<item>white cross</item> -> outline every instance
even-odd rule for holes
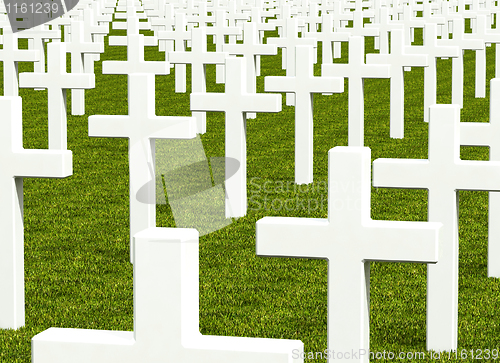
[[[24,233],[23,210],[23,177],[63,178],[72,175],[72,152],[67,150],[40,150],[23,148],[22,115],[22,102],[21,97],[15,97],[1,96],[0,101],[0,113],[2,117],[2,130],[0,134],[0,180],[2,195],[0,226],[2,233],[2,240],[0,244],[0,303],[0,329],[17,329],[25,324],[24,275]]]
[[[60,41],[61,37],[61,33],[59,29],[49,30],[45,29],[45,24],[42,24],[33,28],[20,32],[18,36],[20,38],[25,38],[29,39],[28,44],[29,48],[33,48],[39,52],[40,56],[37,62],[34,63],[34,73],[41,73],[45,72],[45,51],[44,42],[49,39],[56,39]]]
[[[196,137],[195,120],[191,117],[155,116],[155,74],[133,73],[128,75],[128,115],[95,115],[89,117],[89,137],[116,137],[129,139],[130,201],[130,236],[131,260],[134,254],[133,235],[142,230],[156,225],[156,204],[141,203],[136,197],[139,190],[150,181],[155,179],[154,171],[155,139],[175,138],[184,139],[190,139]],[[147,190],[148,200],[155,200],[155,183],[148,184]]]
[[[168,61],[144,61],[144,34],[127,34],[127,61],[102,61],[102,74],[121,74],[144,73],[148,73],[158,75],[165,75],[170,73],[170,67]]]
[[[156,12],[163,15],[151,18],[151,25],[153,30],[158,39],[158,31],[172,31],[175,24],[175,20],[176,16],[174,14],[174,8],[173,4],[167,4],[160,2],[158,10]],[[172,42],[167,43],[167,40],[159,40],[159,51],[169,51],[173,50]],[[167,47],[167,44],[172,44]]]
[[[486,97],[486,54],[485,43],[487,42],[486,38],[492,39],[496,41],[500,42],[500,38],[498,34],[494,34],[487,31],[487,20],[485,15],[478,14],[476,20],[477,26],[475,27],[477,30],[475,34],[464,34],[465,39],[474,39],[481,42],[481,48],[476,50],[476,61],[475,84],[475,98],[482,98]]]
[[[11,31],[9,27],[5,26],[3,29],[3,49],[0,49],[0,60],[3,64],[4,86],[4,96],[18,96],[19,92],[18,69],[18,62],[38,62],[41,56],[39,51],[35,50],[24,50],[18,49],[18,34]]]
[[[191,110],[202,111],[214,111],[225,112],[225,157],[235,159],[240,163],[239,168],[233,175],[229,177],[229,168],[226,166],[226,178],[225,187],[229,203],[226,203],[226,217],[241,217],[245,215],[247,210],[246,155],[246,112],[281,112],[281,95],[253,94],[248,93],[246,83],[246,64],[242,58],[226,58],[226,76],[231,75],[231,77],[226,77],[225,94],[192,92],[190,100]]]
[[[436,14],[432,14],[432,7],[436,5],[436,2],[434,2],[430,0],[424,0],[423,3],[423,12],[422,16],[426,24],[431,23],[433,23],[437,25],[439,30],[440,28],[446,24],[446,18],[443,16],[437,16]],[[442,30],[438,33],[443,34]]]
[[[225,47],[225,36],[234,36],[242,34],[242,28],[235,26],[227,27],[227,19],[226,12],[219,9],[216,13],[216,23],[211,27],[206,27],[207,35],[211,35],[215,36],[216,52],[224,52],[223,48]],[[216,64],[216,83],[223,83],[225,82],[224,78],[225,72],[223,64]]]
[[[495,78],[500,78],[500,46],[497,44],[500,44],[500,28],[498,27],[495,29],[491,29],[483,15],[479,15],[477,21],[478,23],[476,36],[487,44],[496,44],[495,63]]]
[[[199,27],[206,27],[208,23],[212,23],[215,21],[215,17],[213,14],[209,16],[207,10],[207,3],[205,2],[199,2],[198,5],[198,10],[196,15],[188,16],[186,20],[190,23],[197,23]]]
[[[94,16],[91,8],[85,8],[83,10],[84,18],[83,16],[84,32],[84,41],[90,43],[90,42],[101,43],[104,45],[104,36],[109,33],[109,27],[108,23],[101,25],[97,25],[94,20]],[[83,58],[84,60],[84,72],[92,74],[94,73],[94,61],[100,61],[100,54],[94,54],[90,53],[88,54],[84,54]],[[84,93],[84,90],[77,90],[77,92]]]
[[[342,357],[337,356],[334,361],[364,363],[369,362],[369,313],[370,261],[437,263],[438,259],[438,247],[440,223],[388,221],[371,220],[370,216],[371,164],[371,153],[368,147],[334,147],[328,154],[329,183],[328,188],[328,218],[265,217],[256,222],[256,253],[260,256],[271,256],[328,259],[328,298],[327,349],[331,352],[344,352]],[[359,353],[354,357],[352,352]]]
[[[228,17],[229,26],[238,26],[238,23],[244,21],[249,21],[250,16],[251,15],[242,13],[239,9],[236,8],[236,2],[234,1],[229,1],[228,4],[227,19]],[[237,39],[240,40],[242,39]]]
[[[473,50],[484,49],[484,42],[479,39],[466,39],[464,31],[464,19],[462,18],[458,19],[456,18],[452,20],[453,26],[453,39],[442,39],[437,41],[437,45],[441,46],[441,44],[458,46],[459,52],[459,56],[452,59],[452,104],[458,104],[463,109],[463,89],[464,85],[463,78],[464,69],[463,56],[463,50],[466,49]]]
[[[363,146],[364,140],[364,78],[390,78],[391,65],[367,65],[364,61],[365,56],[364,49],[364,37],[358,36],[354,36],[349,39],[349,64],[328,64],[322,65],[322,75],[334,77],[336,76],[344,77],[349,79],[348,86],[348,146]]]
[[[389,12],[389,8],[386,6],[382,6],[380,9],[380,22],[375,24],[365,24],[365,28],[377,28],[379,31],[379,38],[378,36],[379,42],[380,54],[389,54],[389,33],[392,33],[393,30],[399,29],[403,30],[403,24],[395,22],[391,20],[391,16]]]
[[[206,92],[206,77],[205,64],[224,64],[226,54],[217,52],[207,52],[207,43],[206,28],[192,28],[192,47],[190,52],[173,52],[169,54],[168,59],[171,63],[177,64],[175,63],[191,64],[192,75],[191,77],[192,87],[192,92],[197,93],[201,93]],[[197,119],[197,132],[203,134],[206,132],[206,112],[193,112],[193,116]]]
[[[61,363],[70,361],[74,363],[141,363],[146,362],[165,363],[169,362],[184,363],[202,362],[207,363],[248,363],[252,362],[267,363],[300,363],[304,359],[294,358],[294,354],[303,353],[303,343],[298,340],[202,335],[199,330],[199,238],[196,229],[174,228],[150,228],[139,232],[135,236],[136,252],[133,277],[134,295],[134,331],[117,331],[62,328],[50,328],[32,338],[33,361],[40,363]]]
[[[264,22],[265,16],[263,16],[263,12],[262,7],[254,6],[256,7],[252,7],[251,17],[252,21],[251,22],[256,24],[257,29],[258,33],[258,40],[259,44],[264,44],[264,37],[265,31],[274,31],[275,27],[272,24]],[[260,55],[256,55],[256,76],[260,76]]]
[[[63,42],[52,42],[47,45],[48,58],[47,73],[21,73],[19,76],[20,88],[46,88],[48,92],[49,149],[58,149],[63,150],[67,149],[67,121],[66,98],[66,90],[76,88],[89,89],[95,87],[95,74],[68,74],[66,71],[66,44]]]
[[[500,97],[500,79],[492,79],[490,82],[490,109],[489,116],[490,122],[460,122],[460,144],[471,146],[485,146],[489,147],[489,161],[500,161],[500,146],[498,136],[500,133],[500,105],[497,101]],[[500,278],[500,224],[497,222],[500,215],[500,193],[496,192],[489,192],[488,233],[488,277]],[[481,26],[478,18],[478,28]]]
[[[322,64],[329,64],[333,63],[332,48],[332,43],[340,45],[342,41],[346,42],[349,40],[350,32],[333,31],[333,14],[322,14],[322,21],[321,32],[306,33],[305,37],[312,37],[318,42],[322,42]],[[335,58],[339,58],[341,56],[340,52],[336,52]]]
[[[313,46],[296,46],[296,69],[295,76],[278,77],[272,76],[265,77],[265,91],[278,92],[292,92],[296,95],[295,118],[295,184],[308,184],[313,182],[313,101],[314,93],[340,93],[344,91],[344,77],[314,77],[313,66]]]
[[[134,15],[128,16],[126,22],[121,22],[118,24],[125,23],[125,25],[119,27],[127,30],[127,36],[109,36],[108,41],[109,45],[116,46],[126,46],[128,41],[128,35],[138,35],[140,34],[139,30],[144,30],[144,28],[148,28],[147,23],[143,22],[139,22],[139,19],[135,13]],[[143,34],[144,38],[144,46],[158,46],[158,40],[156,36],[144,36]]]
[[[394,29],[391,33],[391,54],[366,54],[366,64],[391,64],[390,85],[390,138],[404,138],[404,67],[429,67],[429,56],[422,54],[416,54],[415,47],[405,46],[404,41],[404,31],[399,29]]]
[[[427,54],[430,58],[429,66],[424,68],[424,121],[428,123],[429,117],[429,107],[436,104],[437,82],[437,68],[436,59],[444,57],[449,58],[449,57],[454,58],[459,57],[461,53],[459,47],[455,46],[444,46],[438,41],[436,33],[436,24],[430,23],[425,25],[424,32],[424,46],[418,46],[421,51],[421,54]]]
[[[192,35],[192,31],[186,31],[187,23],[185,14],[176,12],[175,17],[175,30],[159,31],[158,36],[159,41],[168,40],[172,40],[174,43],[174,52],[186,52],[186,42],[191,40]],[[186,64],[179,64],[181,63],[175,65],[175,93],[182,93],[186,92]],[[172,62],[169,56],[172,52],[167,52],[167,58],[171,64]]]
[[[71,53],[71,73],[75,74],[84,72],[83,58],[85,54],[98,54],[104,52],[104,43],[85,42],[84,38],[84,34],[83,22],[71,19],[71,25],[72,32],[71,34],[71,42],[65,42],[67,52]],[[82,90],[71,89],[72,111],[72,115],[85,115],[85,97],[83,88]]]
[[[349,21],[354,19],[354,13],[349,11],[347,13],[344,9],[342,1],[333,1],[333,12],[328,12],[328,14],[332,14],[333,16],[333,23],[335,31],[337,31],[341,28],[343,28],[343,25],[348,23]]]
[[[405,31],[405,44],[411,44],[414,40],[414,28],[423,28],[428,25],[423,18],[414,17],[412,13],[414,12],[412,4],[406,4],[403,8],[403,23]],[[432,23],[428,23],[433,25],[437,27],[437,25]],[[437,28],[434,34],[437,36]],[[425,46],[425,40],[424,43]]]
[[[317,48],[317,42],[315,39],[299,38],[298,35],[298,20],[295,18],[288,18],[286,21],[286,36],[282,38],[267,38],[267,44],[276,44],[280,48],[286,49],[286,55],[281,54],[286,57],[286,76],[292,77],[295,76],[295,71],[296,47],[299,45],[311,45]],[[295,93],[286,93],[286,105],[291,106],[295,105]]]
[[[407,188],[424,188],[428,190],[428,221],[443,222],[443,243],[439,263],[428,267],[427,330],[427,349],[433,349],[437,351],[448,351],[457,349],[458,311],[458,198],[457,190],[477,190],[500,191],[500,162],[488,161],[460,161],[460,105],[433,105],[430,109],[428,160],[404,159],[378,159],[373,162],[373,186],[378,187]]]
[[[254,22],[248,22],[244,24],[244,31],[243,29],[244,39],[243,44],[224,44],[222,51],[230,55],[242,55],[246,62],[247,79],[246,81],[248,93],[256,93],[256,75],[259,73],[257,69],[258,65],[256,60],[259,55],[277,55],[277,46],[272,44],[261,44],[259,40],[259,36],[257,32],[257,24]],[[256,113],[247,113],[247,119],[256,117]]]
[[[364,20],[362,6],[362,0],[355,0],[355,9],[353,13],[352,11],[353,17],[353,28],[343,28],[349,32],[351,36],[372,37],[378,37],[380,34],[378,28],[364,28]]]
[[[284,34],[287,34],[287,20],[292,17],[291,5],[284,2],[279,8],[279,13],[276,14],[277,19],[268,19],[268,23],[278,29],[278,34],[279,38],[284,37]],[[282,48],[282,69],[286,69],[286,60],[287,62],[286,48]],[[270,44],[269,42],[266,44]]]

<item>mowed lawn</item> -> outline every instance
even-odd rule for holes
[[[129,205],[128,140],[120,138],[96,138],[88,136],[88,116],[93,115],[127,115],[127,77],[123,75],[101,75],[102,60],[126,60],[126,47],[106,47],[100,61],[95,63],[96,88],[86,91],[86,115],[71,117],[71,98],[68,90],[68,149],[73,152],[73,175],[64,179],[24,179],[26,325],[19,330],[0,330],[0,362],[31,362],[31,337],[51,327],[117,330],[133,330],[133,267],[129,260]],[[255,222],[266,216],[327,218],[328,151],[334,146],[347,146],[347,79],[344,93],[327,96],[314,95],[314,184],[299,187],[294,184],[294,107],[284,105],[281,113],[260,114],[247,122],[247,162],[248,214],[224,228],[200,238],[200,330],[202,334],[303,340],[306,352],[323,352],[327,347],[327,260],[257,257],[255,251]],[[487,277],[488,192],[460,191],[459,227],[460,247],[458,359],[464,362],[474,362],[479,349],[500,349],[500,280]],[[449,361],[447,353],[433,360],[425,350],[426,322],[426,264],[371,262],[370,323],[370,351],[375,352],[426,352],[425,361]],[[389,138],[389,80],[365,80],[365,145],[371,148],[371,158],[428,158],[428,124],[423,122],[423,68],[414,68],[405,74],[405,139]],[[372,218],[382,220],[427,221],[427,190],[372,188]],[[47,149],[47,91],[20,89],[23,100],[23,140],[25,148]],[[460,121],[489,122],[489,81],[494,75],[494,45],[487,49],[487,98],[474,98],[475,52],[465,50],[464,105]],[[174,72],[166,76],[156,76],[156,115],[189,116],[190,70],[188,65],[188,93],[174,93]],[[201,136],[207,157],[224,156],[224,113],[210,112],[207,117],[207,133]],[[438,60],[438,103],[451,103],[451,60]],[[257,80],[258,92],[263,92],[264,76],[281,75],[281,50],[277,56],[262,56],[261,75]],[[157,206],[157,227],[176,227],[168,203]],[[461,147],[461,159],[488,160],[488,148]],[[224,92],[224,85],[215,83],[215,66],[207,66],[207,92]],[[146,60],[164,60],[164,55],[155,47],[146,47]],[[300,201],[292,208],[285,209],[282,203],[291,198]],[[335,62],[347,62],[347,43],[343,43],[342,57]],[[372,38],[366,38],[366,52],[375,52]],[[321,50],[319,46],[315,75],[320,76]],[[33,65],[21,63],[20,72],[33,71]],[[422,31],[415,31],[415,44],[422,44]],[[317,355],[309,361],[326,362]],[[126,35],[125,31],[113,31],[111,35]],[[267,32],[267,37],[278,34]]]

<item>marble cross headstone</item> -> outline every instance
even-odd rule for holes
[[[380,54],[389,54],[389,33],[393,34],[392,31],[398,29],[403,31],[403,24],[394,22],[391,18],[390,10],[387,6],[383,6],[379,9],[380,13],[380,22],[373,24],[366,24],[364,28],[377,28],[379,32],[379,37],[377,38],[379,43]]]
[[[202,93],[206,91],[206,77],[205,64],[223,64],[226,57],[225,53],[207,51],[207,36],[205,28],[192,28],[192,50],[189,52],[177,51],[169,53],[168,58],[169,62],[176,64],[180,63],[187,64],[191,64],[191,68],[192,74],[191,78],[192,84],[192,93]],[[206,112],[196,111],[192,114],[197,120],[197,132],[203,134],[206,132]]]
[[[218,10],[216,13],[216,23],[210,27],[206,27],[206,31],[207,35],[213,35],[216,47],[216,52],[224,52],[224,47],[226,46],[225,41],[226,36],[238,36],[242,34],[242,28],[235,26],[227,27],[227,19],[226,12],[222,10]],[[224,64],[216,64],[216,83],[225,83],[224,77],[225,73],[224,68]]]
[[[84,65],[83,60],[85,54],[99,54],[104,52],[104,44],[102,43],[85,42],[84,37],[84,33],[83,22],[71,19],[71,26],[72,31],[71,36],[71,41],[65,43],[67,52],[71,53],[71,74],[82,74],[84,71]],[[71,89],[71,96],[72,104],[71,102],[72,115],[85,115],[85,95],[83,89]]]
[[[364,142],[364,78],[390,78],[391,65],[369,65],[364,62],[365,55],[364,48],[364,37],[358,36],[354,36],[349,39],[349,64],[340,64],[336,63],[322,65],[322,75],[333,77],[337,76],[348,78],[348,146],[363,146]]]
[[[0,304],[0,329],[16,329],[24,325],[25,321],[24,278],[24,232],[23,209],[23,177],[63,178],[72,175],[72,152],[67,150],[47,150],[23,149],[22,114],[22,102],[21,97],[14,97],[2,96],[0,100],[0,113],[2,117],[2,130],[0,134],[0,179],[2,194],[2,208],[0,216],[0,227],[3,235],[0,244]]]
[[[371,220],[370,216],[371,172],[371,153],[368,147],[334,147],[328,154],[329,179],[328,184],[328,218],[265,217],[256,222],[256,253],[260,256],[270,256],[328,259],[328,297],[327,350],[338,352],[356,352],[361,353],[356,358],[344,356],[340,358],[336,357],[335,361],[348,362],[369,363],[369,313],[370,261],[437,263],[438,253],[440,223],[388,221]]]
[[[28,38],[28,48],[33,49],[39,52],[40,56],[37,61],[34,65],[34,73],[40,73],[45,72],[45,66],[46,68],[45,59],[46,55],[45,50],[45,42],[51,39],[54,41],[60,41],[61,37],[61,32],[58,28],[50,30],[46,29],[47,25],[46,24],[42,24],[32,28],[15,34],[17,34],[19,38]],[[35,90],[44,90],[42,88]]]
[[[173,48],[175,52],[186,52],[186,42],[192,38],[192,31],[187,31],[187,23],[185,14],[177,12],[175,16],[175,30],[158,31],[158,38],[160,41],[165,40],[170,40],[174,42],[174,46]],[[175,93],[181,93],[186,92],[186,64],[180,63],[175,64]],[[167,58],[171,64],[172,62],[169,56],[172,52],[167,52]]]
[[[429,66],[424,68],[424,121],[428,123],[429,117],[429,110],[431,106],[436,104],[437,84],[437,67],[436,58],[455,58],[460,56],[460,50],[458,46],[445,46],[439,43],[437,37],[437,25],[432,23],[425,24],[424,33],[424,46],[418,46],[418,50],[423,54],[427,54],[429,57]]]
[[[147,228],[134,235],[136,247],[133,278],[134,294],[134,331],[120,331],[59,328],[50,328],[32,338],[33,363],[65,363],[69,360],[73,363],[141,363],[145,362],[166,363],[172,362],[181,363],[203,362],[208,363],[249,363],[253,362],[266,363],[299,363],[304,361],[300,358],[294,358],[294,354],[303,353],[303,343],[297,340],[201,335],[199,325],[199,248],[198,233],[195,229],[173,228]]]
[[[144,61],[144,34],[127,34],[127,61],[102,61],[102,74],[121,74],[144,73],[148,73],[158,75],[164,75],[169,74],[170,70],[168,61]]]
[[[271,76],[265,77],[265,91],[278,92],[295,92],[295,183],[300,184],[308,184],[313,182],[313,101],[314,93],[342,93],[344,90],[344,77],[314,77],[313,70],[313,47],[301,45],[296,47],[296,67],[295,76],[287,76],[283,77]]]
[[[391,50],[390,54],[366,54],[366,64],[391,64],[390,85],[390,138],[404,138],[404,67],[427,67],[429,64],[429,56],[422,54],[412,54],[412,46],[405,46],[403,30],[395,29],[391,33]]]
[[[13,33],[7,25],[3,29],[3,49],[0,49],[0,60],[3,64],[4,88],[4,96],[19,96],[18,63],[19,62],[37,62],[40,58],[40,54],[38,50],[30,50],[18,49],[18,33]]]
[[[144,185],[148,184],[147,190],[141,192],[147,194],[147,200],[155,200],[155,167],[155,139],[173,138],[184,139],[190,139],[196,137],[195,120],[191,117],[155,116],[155,75],[151,73],[133,73],[128,75],[128,115],[94,115],[89,117],[89,137],[117,137],[130,139],[128,151],[130,176],[130,233],[131,263],[134,255],[133,235],[142,230],[156,225],[156,204],[148,203],[143,203],[137,199],[137,194]]]
[[[225,93],[201,93],[193,92],[190,99],[191,105],[191,110],[200,111],[214,111],[225,112],[225,157],[235,159],[240,163],[239,168],[232,176],[228,175],[229,168],[226,167],[226,180],[225,184],[227,196],[226,211],[226,217],[241,217],[245,215],[247,210],[246,155],[246,112],[281,112],[281,95],[276,95],[248,93],[246,83],[246,63],[241,57],[226,58],[226,76],[232,75],[226,78]]]
[[[476,29],[478,30],[473,34],[464,34],[464,38],[468,40],[471,39],[481,43],[481,48],[476,49],[476,61],[475,84],[475,98],[482,98],[486,97],[486,52],[485,43],[492,38],[496,41],[500,42],[500,34],[495,34],[487,31],[487,20],[486,15],[477,14]]]
[[[427,350],[448,351],[457,349],[458,310],[458,190],[475,190],[500,191],[500,162],[490,161],[460,161],[460,105],[432,105],[430,109],[428,160],[408,159],[376,159],[373,163],[373,186],[378,187],[403,188],[422,188],[428,190],[428,221],[443,223],[442,232],[442,254],[437,265],[428,266],[427,331]]]
[[[463,50],[467,49],[470,50],[477,50],[484,49],[484,42],[479,39],[466,39],[464,29],[464,18],[456,18],[452,20],[453,28],[453,39],[444,39],[438,40],[437,44],[452,45],[459,47],[459,56],[452,59],[452,104],[459,104],[463,109],[464,67],[464,63]]]
[[[282,38],[267,38],[267,44],[274,44],[281,48],[286,48],[286,54],[281,55],[286,57],[286,75],[291,77],[295,75],[295,71],[296,47],[299,45],[313,45],[316,49],[317,43],[316,39],[299,38],[298,33],[298,20],[295,18],[290,18],[286,20],[286,36]],[[286,105],[291,106],[295,105],[295,93],[286,93]]]
[[[224,44],[223,51],[230,55],[242,55],[246,62],[247,80],[246,79],[248,93],[256,93],[256,77],[259,72],[256,57],[260,55],[277,55],[277,49],[276,45],[268,44],[261,44],[258,38],[257,26],[255,22],[245,22],[243,31],[244,37],[243,44]],[[247,119],[256,117],[256,113],[247,113]]]
[[[350,35],[351,34],[347,31],[342,32],[338,30],[334,32],[333,23],[333,14],[322,14],[321,32],[309,32],[305,34],[305,37],[311,37],[322,43],[322,64],[329,64],[333,63],[333,58],[340,58],[341,55],[339,50],[333,54],[332,49],[332,44],[336,45],[343,41],[344,42],[348,42]]]
[[[67,126],[66,89],[89,89],[95,87],[95,74],[68,74],[66,71],[66,44],[63,42],[52,42],[47,45],[48,58],[47,73],[28,73],[24,72],[19,75],[20,88],[47,88],[48,92],[49,149],[56,149],[63,150],[67,149]]]
[[[489,123],[483,122],[460,122],[460,144],[471,146],[484,146],[489,147],[489,161],[500,161],[500,146],[498,136],[500,133],[500,103],[496,100],[500,100],[500,79],[497,78],[490,81],[490,102]],[[488,277],[500,278],[500,224],[497,222],[500,215],[500,193],[496,192],[489,192],[488,213]],[[478,18],[478,28],[481,26]]]

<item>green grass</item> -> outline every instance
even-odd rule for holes
[[[73,151],[73,175],[64,179],[24,179],[26,325],[19,330],[0,330],[0,362],[30,362],[32,337],[50,327],[120,330],[133,330],[133,303],[132,266],[129,262],[129,182],[126,138],[88,138],[88,116],[96,114],[127,114],[127,76],[101,75],[101,61],[95,64],[96,88],[86,91],[86,116],[68,116],[68,149]],[[305,353],[326,350],[327,298],[327,264],[325,260],[257,257],[255,253],[255,222],[265,216],[326,217],[327,151],[334,147],[347,144],[347,92],[328,96],[314,95],[314,185],[294,191],[294,108],[283,105],[283,112],[260,115],[247,123],[247,158],[249,209],[247,215],[225,228],[200,238],[200,330],[203,334],[269,338],[300,339],[305,343]],[[458,355],[464,348],[470,361],[470,349],[499,349],[500,280],[487,278],[487,192],[460,191],[460,259]],[[425,352],[426,269],[424,264],[371,262],[370,351]],[[415,68],[405,74],[405,139],[397,140],[389,138],[389,80],[365,80],[365,145],[372,149],[372,158],[427,158],[428,124],[423,122],[423,69]],[[423,221],[427,220],[427,190],[372,189],[372,219]],[[24,148],[47,148],[47,92],[22,88]],[[189,115],[190,79],[187,94],[174,94],[174,74],[156,77],[156,115]],[[489,88],[485,99],[474,99],[474,52],[465,52],[464,105],[462,121],[488,122]],[[224,113],[208,113],[207,132],[201,137],[207,157],[224,155]],[[451,101],[451,61],[439,60],[438,103]],[[280,52],[278,56],[264,56],[257,90],[263,93],[263,76],[282,75]],[[287,211],[263,205],[264,197],[271,201],[298,197],[306,208]],[[169,205],[157,205],[157,227],[175,227]],[[487,148],[461,147],[462,159],[488,160]],[[107,47],[100,60],[126,59],[125,47]],[[208,91],[222,92],[225,86],[215,84],[214,67],[208,66]],[[488,48],[487,86],[494,75],[494,48]],[[154,47],[146,47],[146,60],[162,60],[165,56]],[[325,200],[322,206],[307,211],[307,202]],[[366,50],[373,53],[373,38],[367,38]],[[346,62],[347,46],[343,43],[343,58],[335,61]],[[22,63],[19,71],[31,71],[33,67]],[[447,355],[438,360],[427,358],[421,361],[448,361]],[[112,35],[123,35],[125,31],[112,31]],[[320,65],[315,65],[315,73],[319,76]],[[422,33],[416,32],[417,43]],[[267,191],[262,187],[269,180]],[[68,96],[68,111],[72,105]]]

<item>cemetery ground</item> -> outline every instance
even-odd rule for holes
[[[133,330],[133,306],[132,265],[129,257],[129,188],[127,139],[88,137],[88,116],[93,115],[127,115],[127,77],[123,75],[101,75],[101,60],[126,60],[126,47],[106,47],[100,61],[95,63],[96,88],[86,91],[86,116],[68,116],[68,149],[73,151],[73,175],[64,179],[24,179],[26,325],[18,330],[0,330],[0,362],[26,363],[31,361],[31,337],[51,327],[117,330]],[[327,261],[318,259],[293,259],[255,256],[255,222],[267,215],[313,218],[327,218],[327,153],[333,146],[347,145],[347,81],[343,94],[314,95],[314,184],[300,186],[294,185],[294,108],[286,106],[283,94],[283,112],[262,114],[247,121],[248,214],[224,228],[200,238],[200,332],[211,335],[300,339],[305,343],[304,352],[323,352],[326,348],[327,296]],[[460,239],[458,360],[471,363],[481,350],[500,348],[500,279],[487,278],[488,192],[460,191],[459,228]],[[426,358],[418,361],[449,361],[447,353],[433,360],[425,349],[426,321],[426,264],[371,262],[370,323],[370,351],[375,352],[426,352]],[[370,146],[372,158],[428,158],[428,125],[423,120],[423,68],[414,68],[405,74],[405,139],[389,138],[389,80],[365,80],[365,146]],[[383,220],[427,221],[427,190],[372,188],[371,218]],[[23,101],[23,140],[25,148],[47,148],[47,92],[20,88]],[[489,81],[494,75],[494,45],[487,49],[487,93],[484,99],[474,98],[475,57],[473,51],[465,51],[464,104],[460,121],[489,122]],[[174,93],[174,74],[156,77],[156,115],[189,116],[190,68],[188,64],[187,93]],[[201,136],[207,157],[224,156],[224,114],[212,112],[207,115],[207,133]],[[438,103],[451,103],[451,60],[438,60]],[[261,75],[257,81],[258,92],[263,92],[264,75],[284,75],[279,55],[261,57]],[[176,227],[168,202],[157,206],[157,227]],[[488,147],[461,147],[461,159],[488,160]],[[224,92],[224,85],[215,83],[215,66],[207,66],[207,92]],[[145,47],[145,60],[164,60],[164,54],[155,47]],[[334,62],[347,62],[347,46],[344,42],[342,56]],[[33,71],[33,65],[20,63],[19,72]],[[321,50],[319,46],[315,75],[320,75]],[[373,38],[366,38],[366,52],[373,52]],[[422,44],[422,33],[415,31],[415,44]],[[110,35],[126,35],[125,31],[112,30]],[[467,351],[467,359],[460,359],[461,350]],[[68,111],[72,99],[68,91]]]

